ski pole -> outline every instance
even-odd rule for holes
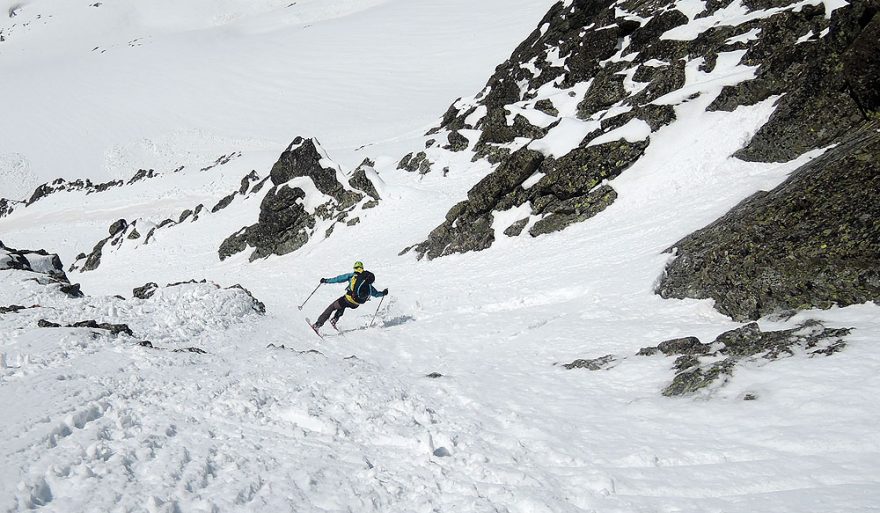
[[[372,320],[369,326],[372,327],[379,310],[383,301],[385,296],[382,296],[382,297]]]
[[[323,283],[319,283],[319,284],[314,290],[306,299],[303,303],[303,304],[298,306],[298,310],[302,310],[306,303],[314,294]]]

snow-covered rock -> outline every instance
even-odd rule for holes
[[[326,152],[315,139],[296,137],[271,168],[270,176],[273,186],[262,199],[258,223],[241,229],[226,239],[219,248],[220,260],[225,259],[250,247],[254,248],[249,257],[251,261],[271,255],[284,255],[301,247],[317,234],[329,236],[337,222],[347,222],[349,214],[363,198],[364,194],[355,190],[338,165],[330,159]],[[368,195],[378,198],[375,188],[363,170],[354,177]]]

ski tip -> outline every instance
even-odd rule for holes
[[[305,320],[314,333],[318,336],[323,340],[325,338],[320,333],[312,324],[312,323],[309,318],[306,317]]]

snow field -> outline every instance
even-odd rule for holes
[[[227,235],[256,221],[261,194],[235,200],[227,209],[160,231],[149,245],[129,241],[107,252],[98,271],[70,274],[91,297],[70,301],[12,271],[0,271],[0,303],[42,306],[0,316],[0,384],[4,408],[0,511],[256,511],[757,512],[873,511],[879,499],[877,418],[878,359],[872,344],[880,335],[876,304],[803,312],[788,321],[761,319],[762,330],[786,329],[813,317],[832,327],[855,327],[845,350],[828,358],[801,354],[771,362],[756,359],[736,368],[733,378],[687,398],[669,399],[658,393],[673,378],[672,358],[634,356],[638,349],[680,336],[697,336],[704,342],[740,325],[714,311],[710,301],[661,299],[652,289],[671,255],[662,252],[757,190],[772,188],[815,153],[784,165],[752,164],[728,159],[769,118],[774,99],[729,113],[703,111],[723,85],[750,77],[734,53],[721,56],[708,77],[691,61],[685,90],[664,99],[676,106],[677,122],[652,134],[646,156],[611,183],[620,197],[591,221],[539,238],[503,236],[503,214],[496,214],[498,241],[490,250],[424,262],[396,252],[422,239],[490,168],[464,152],[440,158],[425,177],[394,171],[401,154],[423,145],[420,113],[330,114],[305,131],[317,105],[285,118],[274,152],[245,118],[237,128],[257,141],[227,148],[224,138],[213,139],[180,157],[187,169],[173,175],[178,147],[169,139],[155,147],[141,139],[117,152],[122,168],[147,159],[166,175],[123,190],[92,195],[60,193],[0,221],[4,244],[58,251],[66,264],[106,235],[107,225],[123,216],[161,221],[201,202],[209,208],[253,168],[263,177],[293,135],[317,135],[333,124],[329,153],[347,173],[363,156],[373,156],[385,185],[381,207],[359,212],[361,224],[337,228],[329,239],[315,238],[296,253],[249,263],[245,252],[218,263],[216,247]],[[390,289],[372,328],[366,328],[379,306],[375,300],[343,316],[340,335],[329,329],[323,342],[303,323],[342,294],[341,286],[322,286],[301,311],[297,309],[322,278],[348,272],[356,259],[377,275],[376,287]],[[202,284],[162,289],[151,300],[114,299],[151,280],[161,285],[192,278],[245,286],[267,305],[267,316],[255,316],[243,294]],[[86,329],[34,327],[40,317],[63,323],[87,319],[123,323],[162,350],[137,347],[135,340]],[[366,105],[377,105],[388,67],[365,65],[358,83]],[[566,370],[557,364],[611,354],[616,359],[606,371]],[[355,103],[337,84],[344,71],[340,66],[320,85],[345,108]],[[377,21],[359,16],[310,27],[330,33]],[[347,142],[368,140],[359,129],[338,121],[369,118],[372,144],[355,152]],[[235,150],[243,156],[204,173],[198,167]],[[551,148],[570,147],[578,130],[559,131]],[[266,27],[251,18],[223,26],[232,32]],[[438,25],[399,28],[403,36],[440,29]],[[400,80],[394,94],[428,94]],[[285,84],[290,70],[280,69],[276,78],[262,93]],[[416,9],[390,1],[369,12],[385,15],[380,9]],[[315,91],[317,86],[300,79],[296,91]],[[323,53],[297,62],[332,62]],[[172,353],[195,345],[208,354]],[[159,54],[159,42],[134,48]],[[204,28],[193,36],[211,38],[216,30]],[[410,58],[420,50],[416,44],[399,54]],[[274,29],[260,37],[279,39],[285,34]],[[431,122],[446,105],[428,108]],[[695,17],[703,7],[681,2]],[[234,52],[221,54],[234,63],[243,58]]]
[[[179,133],[191,140],[183,150],[215,144],[219,140],[247,140],[277,147],[286,145],[295,135],[316,136],[337,159],[351,167],[357,164],[355,148],[373,142],[389,140],[408,132],[423,133],[456,96],[462,96],[482,86],[487,75],[531,29],[553,1],[471,2],[465,0],[409,2],[403,0],[264,2],[198,2],[182,7],[176,3],[102,2],[100,7],[89,7],[87,1],[56,4],[43,0],[25,3],[19,16],[2,21],[7,40],[0,44],[0,97],[22,99],[9,104],[0,125],[0,175],[11,179],[23,172],[27,187],[0,185],[0,198],[22,196],[38,184],[56,178],[90,178],[97,182],[130,176],[133,169],[155,167],[156,155],[125,151],[145,141],[171,141]]]

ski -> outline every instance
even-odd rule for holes
[[[317,336],[324,340],[324,338],[319,332],[312,324],[308,317],[306,317],[305,320],[308,325]]]

